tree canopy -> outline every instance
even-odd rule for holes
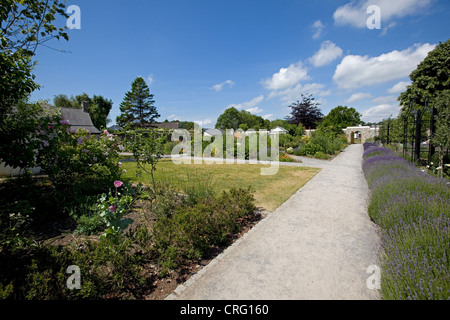
[[[144,79],[142,77],[138,77],[133,81],[131,90],[127,92],[120,106],[121,114],[116,119],[117,125],[124,127],[144,127],[149,124],[154,123],[156,118],[161,117],[154,105],[155,101],[153,99],[154,95],[150,94],[150,90]]]
[[[409,107],[411,102],[414,102],[415,106],[423,107],[427,99],[430,107],[442,97],[442,92],[450,90],[450,39],[443,43],[441,42],[435,49],[428,53],[427,57],[424,59],[410,75],[411,83],[404,92],[401,93],[398,99],[402,107],[402,112],[405,112]]]
[[[244,130],[253,129],[258,130],[263,128],[268,129],[270,121],[266,120],[260,116],[254,115],[247,111],[243,110],[238,111],[235,107],[231,107],[226,109],[224,113],[218,117],[215,128],[224,130],[229,129],[233,129],[235,130],[240,129]]]
[[[312,129],[316,128],[319,123],[323,117],[323,115],[319,108],[320,104],[314,99],[310,93],[305,95],[301,94],[302,100],[297,102],[293,103],[289,106],[292,110],[290,116],[286,117],[286,120],[291,124],[297,125],[302,124],[304,128]]]
[[[356,126],[361,124],[361,114],[351,107],[343,106],[338,106],[330,111],[328,115],[324,117],[322,121],[319,126],[319,130],[323,131],[332,132],[336,135],[342,132],[342,129],[346,128],[350,126]]]

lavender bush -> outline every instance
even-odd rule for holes
[[[372,144],[364,144],[365,150],[363,157],[363,170],[371,191],[370,201],[368,210],[371,219],[380,226],[382,250],[382,295],[384,299],[450,299],[450,260],[448,250],[450,246],[450,189],[448,183],[444,180],[433,177],[418,169],[411,163],[401,158],[394,156],[391,151]]]

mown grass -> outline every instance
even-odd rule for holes
[[[155,180],[158,182],[169,182],[173,187],[181,189],[188,179],[199,179],[198,183],[208,183],[207,187],[212,188],[216,194],[235,188],[245,188],[252,187],[257,206],[272,211],[288,199],[299,189],[317,174],[321,170],[317,168],[286,166],[280,165],[278,172],[274,175],[261,175],[261,168],[265,168],[269,165],[249,164],[184,164],[176,165],[169,159],[162,159],[158,162],[155,174]],[[123,168],[126,170],[125,177],[130,179],[134,182],[140,182],[144,184],[151,184],[151,179],[150,175],[146,174],[141,177],[136,177],[136,164],[132,162],[123,163]],[[205,177],[201,180],[197,177]]]
[[[370,218],[380,226],[382,253],[381,251],[382,265],[381,290],[383,299],[405,299],[423,300],[450,299],[450,261],[449,257],[450,239],[450,190],[448,181],[436,178],[420,170],[406,160],[395,156],[391,151],[369,144],[365,144],[365,152],[363,158],[363,168],[365,176],[371,191],[370,201],[368,209]]]

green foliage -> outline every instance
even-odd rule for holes
[[[417,106],[424,108],[427,98],[430,106],[436,103],[441,92],[446,90],[450,90],[450,39],[443,43],[441,42],[435,49],[428,53],[427,57],[424,59],[410,75],[410,77],[412,84],[407,87],[406,91],[402,92],[398,99],[403,108],[402,109],[402,113],[406,112],[412,102]]]
[[[142,128],[149,124],[153,123],[155,119],[160,117],[159,113],[154,105],[153,94],[150,94],[150,90],[144,79],[142,77],[138,77],[133,81],[131,90],[127,92],[120,106],[121,113],[116,120],[118,125],[125,128],[136,127],[140,127]]]
[[[329,155],[324,153],[320,151],[319,151],[315,153],[314,156],[315,158],[320,159],[326,160],[329,159]]]
[[[2,142],[0,145],[0,158],[5,164],[15,168],[19,167],[26,169],[31,168],[36,166],[36,154],[42,143],[35,137],[35,131],[38,125],[48,122],[43,109],[39,103],[34,104],[18,103],[16,111],[8,115],[2,119],[2,124],[0,127],[0,134]]]
[[[19,1],[11,0],[3,0],[0,9],[0,117],[2,121],[4,117],[11,109],[11,107],[22,101],[32,92],[40,86],[34,81],[35,77],[32,72],[36,63],[32,59],[39,45],[53,38],[59,39],[62,38],[68,40],[68,36],[66,32],[66,26],[58,28],[53,24],[58,15],[68,19],[68,16],[64,10],[65,5],[57,0],[46,1],[26,0]],[[0,129],[4,124],[0,123]]]
[[[342,129],[346,128],[350,126],[358,126],[361,122],[360,118],[361,114],[359,113],[353,108],[345,106],[338,106],[330,111],[328,115],[324,117],[318,128],[324,135],[325,133],[331,137],[336,136],[341,133],[342,133]]]
[[[233,189],[228,192],[223,192],[219,197],[204,199],[204,201],[199,201],[193,205],[186,205],[187,202],[182,202],[174,208],[170,215],[162,215],[157,221],[153,229],[154,249],[160,258],[161,263],[164,272],[174,268],[182,263],[187,259],[198,259],[204,257],[209,251],[210,247],[228,244],[230,234],[239,231],[240,225],[238,220],[252,213],[255,209],[253,196],[251,190],[237,189]]]
[[[122,219],[124,215],[128,212],[133,201],[133,198],[130,194],[130,186],[126,185],[122,187],[122,181],[115,181],[116,188],[113,196],[111,189],[108,195],[104,194],[101,195],[95,209],[103,219],[107,227],[104,236],[109,237],[114,237],[121,233],[127,226],[133,222],[132,219]],[[119,187],[123,190],[124,194],[118,191]]]
[[[215,128],[224,130],[229,129],[235,129],[233,130],[241,129],[245,131],[249,129],[259,130],[260,129],[268,129],[268,122],[263,119],[262,117],[254,115],[247,111],[243,110],[238,111],[235,107],[230,107],[224,111],[224,113],[219,116],[216,122]]]
[[[436,107],[438,109],[439,115],[436,122],[436,130],[435,135],[432,139],[432,143],[437,146],[444,148],[450,148],[450,129],[449,131],[450,125],[450,90],[446,90],[441,92],[437,98]]]
[[[120,177],[121,171],[118,162],[118,154],[122,146],[115,140],[115,136],[106,131],[102,133],[100,139],[95,138],[87,133],[80,130],[76,133],[70,132],[64,122],[64,120],[51,119],[51,125],[47,125],[46,130],[41,125],[37,130],[36,138],[42,143],[39,151],[38,158],[38,163],[45,171],[54,185],[60,187],[75,186],[81,190],[92,192],[96,190],[100,190]]]
[[[317,157],[321,159],[325,159],[325,155],[334,155],[338,151],[342,149],[344,145],[342,138],[330,138],[329,136],[323,135],[319,132],[316,132],[311,138],[309,142],[302,147],[298,153],[298,155],[305,155]]]

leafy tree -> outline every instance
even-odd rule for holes
[[[450,39],[443,43],[441,42],[435,49],[428,53],[427,57],[424,59],[410,75],[410,77],[412,84],[407,87],[406,91],[402,92],[398,99],[403,108],[402,107],[402,112],[408,110],[410,103],[414,102],[415,106],[424,106],[427,98],[431,107],[439,96],[439,93],[445,90],[450,90]]]
[[[323,117],[323,115],[319,108],[319,103],[315,101],[311,94],[305,95],[301,94],[302,100],[292,104],[289,106],[292,110],[290,116],[286,117],[286,120],[291,124],[297,125],[302,124],[304,128],[316,128],[316,127]]]
[[[323,118],[323,120],[319,126],[319,130],[324,131],[332,132],[336,135],[342,133],[342,129],[346,128],[346,127],[359,125],[361,122],[361,114],[351,107],[343,106],[338,106],[330,111],[328,115]]]
[[[159,113],[154,105],[153,94],[150,94],[150,90],[144,79],[142,77],[138,77],[133,81],[131,91],[127,92],[120,106],[121,115],[118,116],[116,120],[117,124],[123,127],[136,126],[144,127],[149,124],[154,123],[156,118],[160,117]]]
[[[92,105],[89,106],[89,113],[93,122],[94,126],[99,129],[105,129],[108,122],[108,116],[112,108],[113,102],[101,96],[94,95],[92,99]]]
[[[240,122],[241,120],[240,126],[243,130],[243,125],[247,125],[247,129],[252,129],[256,130],[263,129],[268,129],[264,127],[265,123],[264,120],[265,119],[260,116],[254,115],[247,111],[243,110],[239,111],[240,117]]]
[[[80,108],[80,104],[72,97],[70,99],[67,95],[63,94],[59,94],[54,96],[53,103],[56,107],[65,107]]]
[[[224,113],[218,117],[215,127],[217,129],[223,129],[221,130],[232,129],[237,130],[242,122],[241,119],[240,113],[235,107],[231,107],[227,109],[226,109]]]
[[[35,77],[32,72],[36,63],[32,59],[39,45],[49,40],[54,38],[58,39],[63,38],[68,40],[68,36],[65,31],[68,27],[57,28],[53,23],[56,19],[58,15],[68,19],[68,15],[65,12],[65,5],[57,0],[2,0],[2,4],[0,7],[0,120],[3,120],[6,114],[11,110],[12,106],[16,104],[21,100],[27,98],[29,94],[40,86],[34,81]]]
[[[254,115],[247,111],[243,110],[239,111],[235,107],[231,107],[226,109],[224,113],[218,117],[215,128],[224,130],[228,129],[232,129],[236,130],[240,128],[240,129],[245,130],[252,129],[256,130],[263,129],[268,129],[268,122],[266,121],[260,116]]]

